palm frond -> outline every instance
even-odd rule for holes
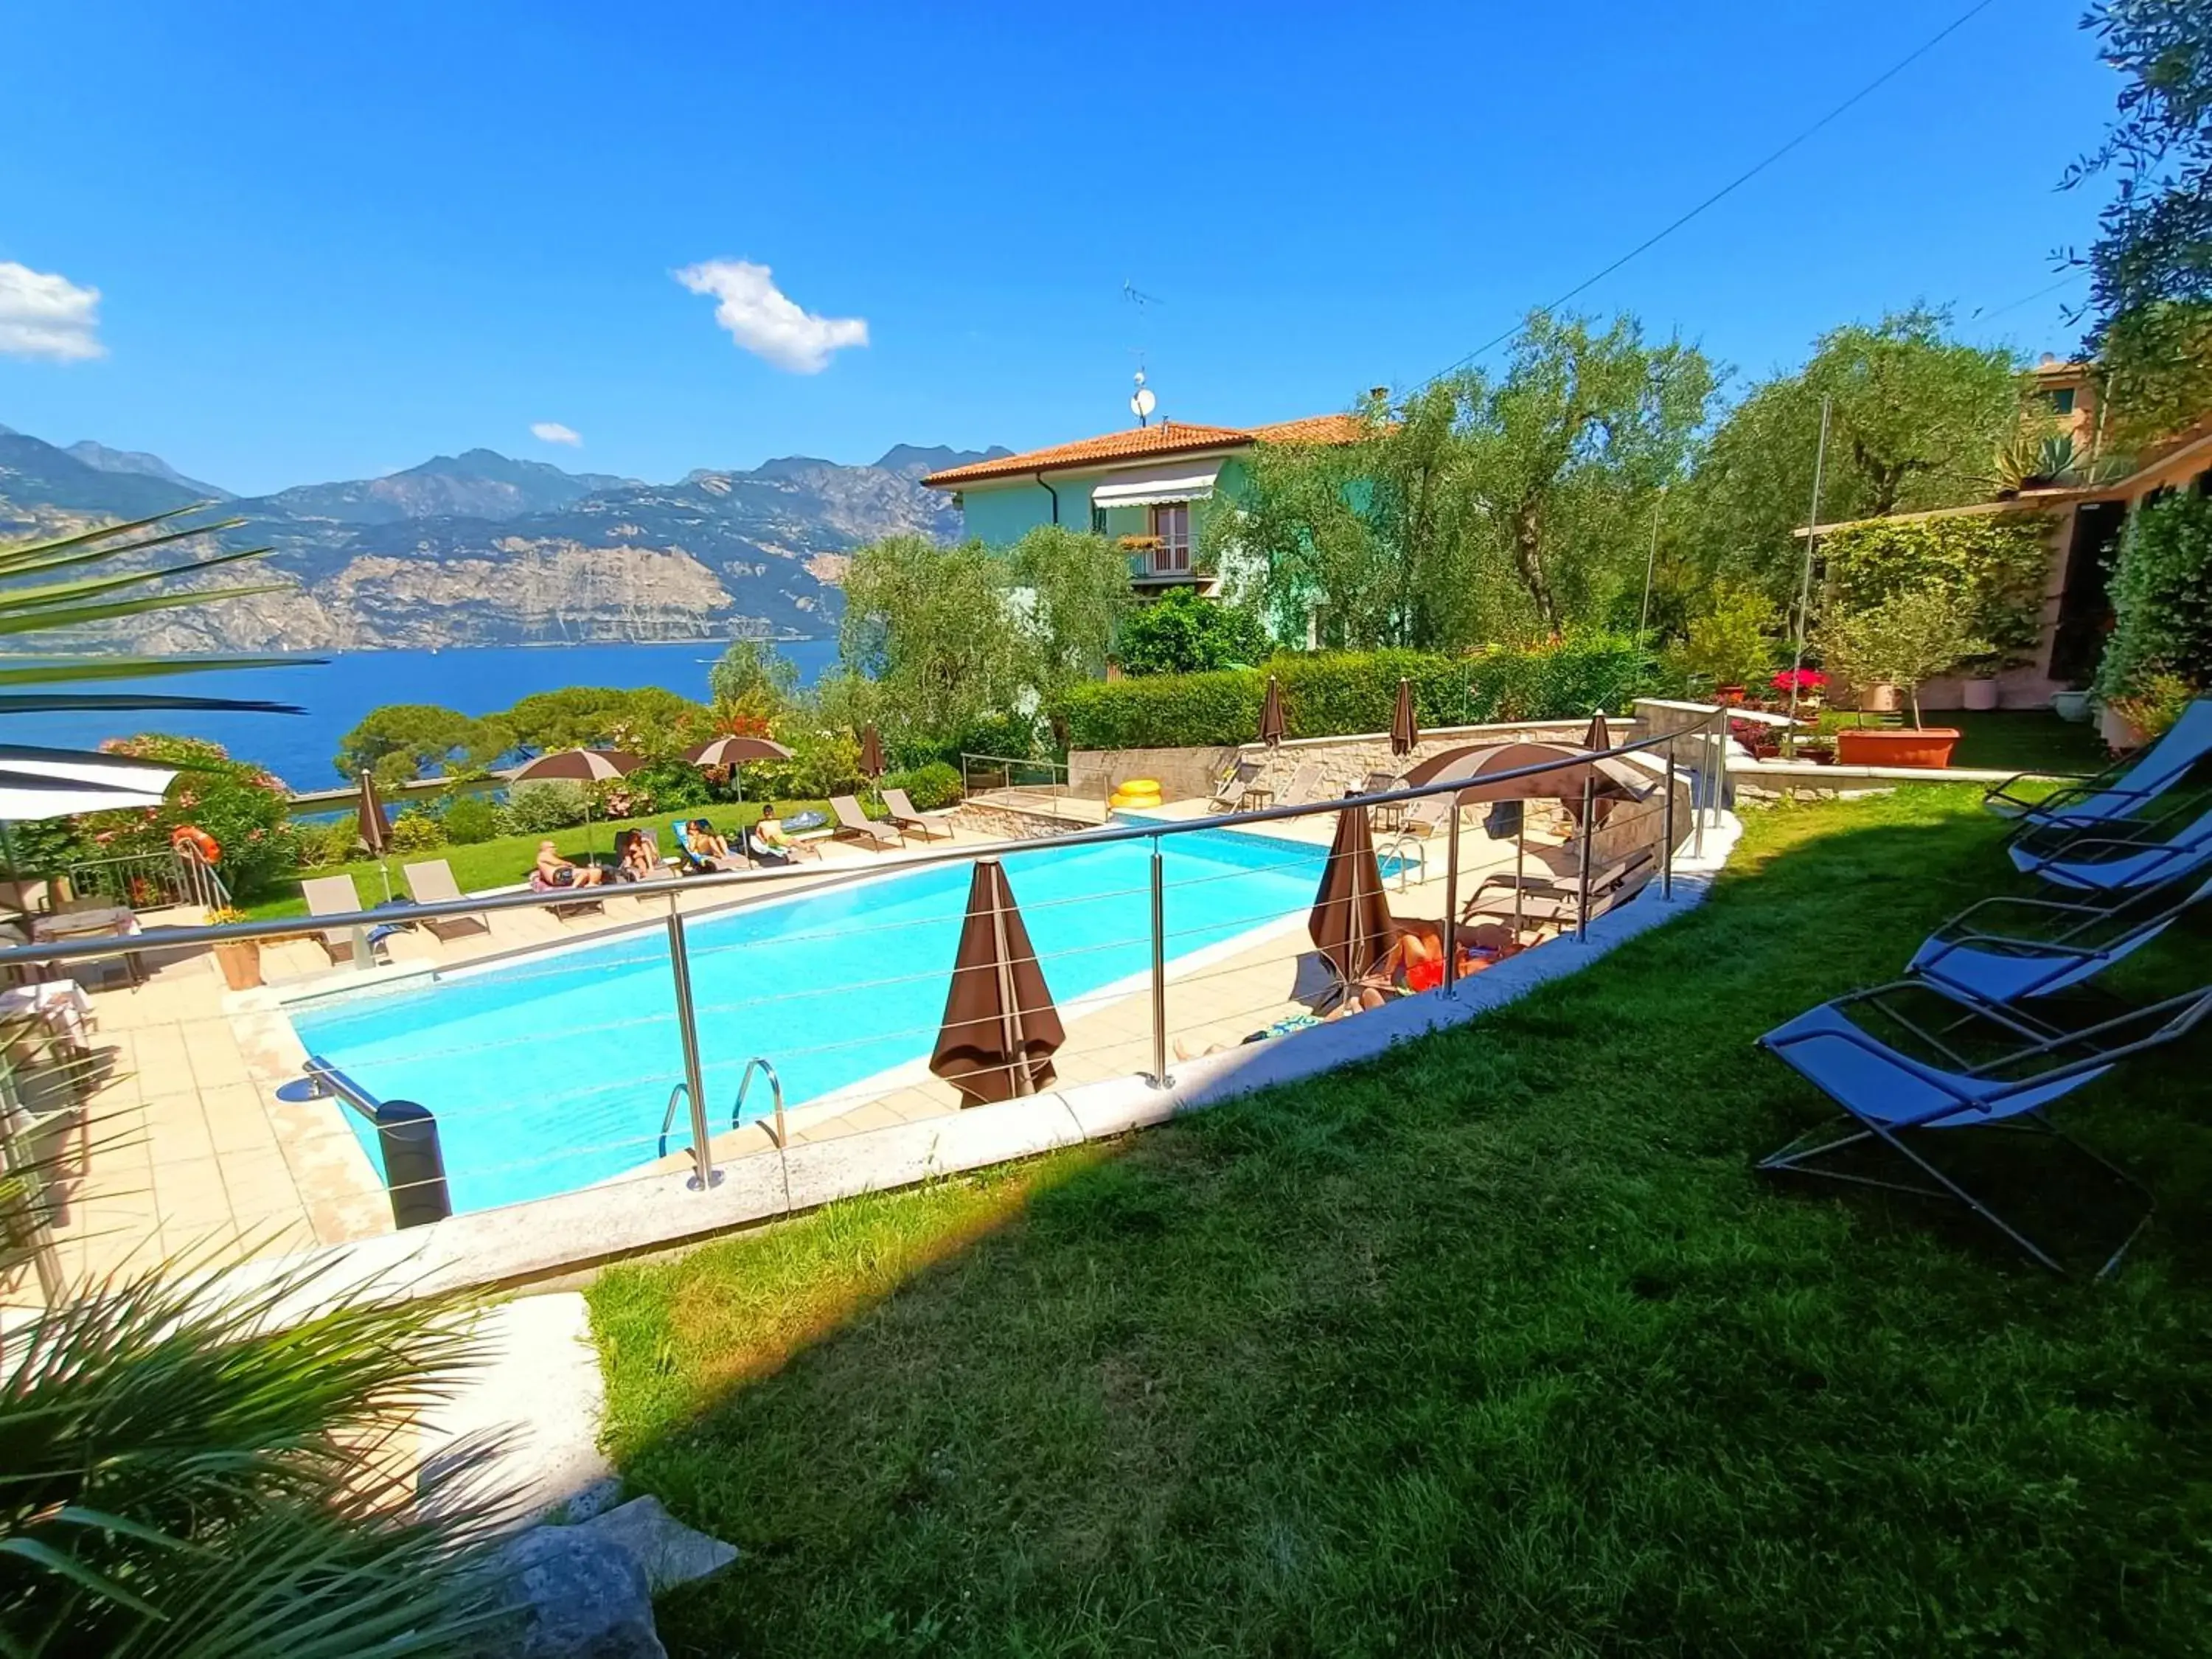
[[[283,584],[265,584],[246,587],[198,591],[173,594],[146,596],[134,599],[28,612],[20,616],[8,615],[4,604],[0,604],[0,634],[21,633],[38,629],[75,626],[88,623],[205,604],[221,599],[246,597],[284,591]]]
[[[266,555],[267,548],[224,553],[185,563],[127,572],[108,577],[82,579],[37,586],[0,586],[0,613],[79,603],[96,594],[115,591],[124,587],[191,574]]]

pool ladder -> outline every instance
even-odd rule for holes
[[[783,1093],[779,1076],[771,1063],[764,1057],[756,1056],[748,1061],[733,1107],[730,1121],[732,1129],[738,1127],[752,1078],[757,1071],[767,1074],[772,1091],[773,1139],[780,1151],[787,1146]],[[688,1085],[679,1081],[671,1091],[658,1144],[658,1156],[665,1158],[679,1103],[688,1098]]]

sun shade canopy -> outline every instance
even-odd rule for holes
[[[1093,486],[1091,505],[1098,509],[1182,503],[1209,498],[1213,493],[1220,465],[1219,459],[1159,464],[1120,473]]]

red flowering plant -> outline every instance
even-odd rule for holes
[[[1794,691],[1800,706],[1817,702],[1823,697],[1829,678],[1819,670],[1805,668],[1780,671],[1774,674],[1770,684],[1777,696],[1786,702]]]

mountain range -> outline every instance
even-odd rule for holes
[[[157,652],[306,650],[824,635],[836,624],[846,555],[871,540],[903,532],[950,543],[962,530],[958,508],[918,481],[931,471],[1007,453],[897,445],[871,465],[848,465],[804,456],[772,459],[752,470],[702,470],[665,485],[564,469],[478,447],[376,478],[299,485],[260,497],[241,497],[179,472],[156,456],[83,441],[63,447],[0,426],[0,542],[209,503],[241,523],[209,538],[224,548],[269,547],[271,555],[245,578],[279,591],[98,625],[69,642],[74,647]],[[234,586],[241,578],[233,567],[206,584]]]

